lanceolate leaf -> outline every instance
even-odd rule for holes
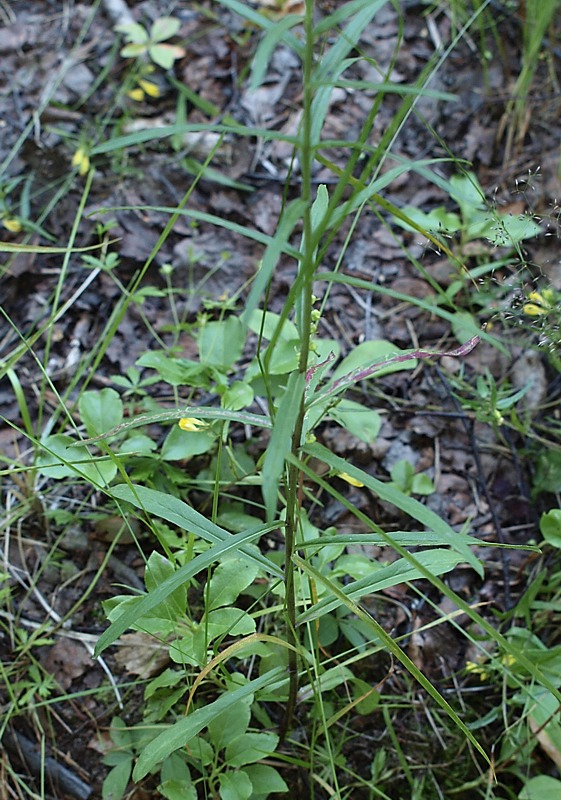
[[[73,443],[69,446],[79,446],[96,443],[136,427],[162,422],[177,421],[181,419],[190,417],[204,419],[228,420],[246,425],[253,425],[258,427],[271,428],[272,424],[269,418],[247,412],[228,409],[205,407],[186,407],[182,409],[171,409],[156,413],[139,415],[124,423],[115,427],[101,435]]]
[[[352,370],[346,374],[329,383],[312,397],[308,405],[310,406],[331,396],[341,393],[352,385],[358,382],[388,370],[390,366],[393,371],[402,365],[410,363],[416,363],[416,359],[423,359],[441,357],[463,357],[471,352],[480,341],[480,337],[476,335],[460,346],[450,351],[434,351],[419,349],[396,354],[375,362]]]
[[[347,473],[381,498],[397,507],[409,516],[424,525],[428,531],[432,531],[440,536],[454,550],[482,577],[483,569],[481,562],[472,552],[468,546],[465,537],[458,533],[444,520],[426,506],[392,486],[376,479],[367,473],[353,466],[318,443],[305,446],[305,452],[329,465],[337,473]],[[391,545],[391,534],[387,534],[389,544]]]
[[[125,500],[140,509],[163,519],[214,544],[227,543],[233,538],[232,534],[214,523],[178,498],[169,495],[164,492],[137,485],[120,484],[112,489],[111,495],[120,500]],[[257,562],[267,573],[282,577],[282,572],[269,559],[257,554],[241,544],[239,551],[252,561]],[[271,525],[266,525],[254,530],[250,538],[255,538],[272,529]],[[244,540],[238,539],[240,543]]]
[[[262,473],[263,481],[263,496],[266,506],[268,522],[273,520],[276,509],[278,488],[285,463],[285,459],[291,448],[291,441],[295,423],[300,411],[300,406],[305,383],[305,375],[293,372],[289,379],[286,391],[280,403],[268,448],[264,460]]]

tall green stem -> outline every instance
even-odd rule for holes
[[[304,375],[308,366],[312,319],[312,295],[315,252],[312,227],[312,170],[314,154],[312,139],[312,105],[314,94],[313,80],[314,58],[313,0],[306,0],[304,27],[305,33],[305,50],[303,64],[303,112],[299,150],[302,185],[301,197],[306,204],[303,216],[302,259],[299,265],[305,276],[297,303],[297,320],[300,337],[300,353],[298,371]],[[292,646],[289,650],[289,693],[283,721],[281,727],[281,738],[284,738],[291,726],[295,709],[298,689],[298,659],[296,649],[298,642],[296,630],[296,603],[293,560],[299,516],[299,494],[300,468],[292,463],[288,468],[287,481],[286,528],[285,541],[285,605],[287,624],[287,641]],[[291,452],[298,459],[300,452],[305,410],[302,396],[300,410],[292,436]]]

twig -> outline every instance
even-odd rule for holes
[[[25,736],[14,730],[5,729],[1,742],[10,753],[17,756],[28,768],[31,773],[39,780],[46,774],[48,782],[58,797],[70,796],[79,800],[86,800],[92,795],[92,788],[78,777],[77,775],[50,755],[45,758],[37,750],[37,746]]]
[[[102,4],[105,11],[115,26],[125,24],[134,24],[136,21],[124,0],[102,0]]]

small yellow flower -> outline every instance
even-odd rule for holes
[[[488,679],[489,675],[482,665],[476,663],[472,661],[467,661],[465,665],[466,672],[473,674],[478,675],[481,681],[485,681]]]
[[[84,147],[79,147],[74,154],[72,161],[72,166],[77,167],[80,175],[83,176],[89,171],[90,165],[90,159],[88,153]]]
[[[338,473],[338,478],[339,477],[351,485],[357,487],[363,487],[365,483],[363,483],[349,475],[349,474],[345,472],[340,472],[342,473]]]
[[[6,218],[2,220],[2,225],[9,231],[13,233],[17,233],[21,232],[22,228],[21,222],[17,218],[9,217],[11,218]]]
[[[195,418],[191,418],[189,417],[180,419],[178,424],[181,429],[187,432],[197,432],[207,427],[207,423],[202,420]]]
[[[523,305],[523,312],[531,316],[537,316],[545,314],[552,310],[554,297],[552,290],[545,289],[542,293],[535,291],[531,292],[528,297],[529,302],[528,302]]]
[[[507,667],[512,667],[516,662],[516,658],[511,654],[506,654],[502,656],[501,661],[502,664]]]

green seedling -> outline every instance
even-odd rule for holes
[[[433,482],[429,476],[425,473],[416,473],[412,464],[403,458],[395,464],[390,470],[391,480],[390,485],[398,489],[407,495],[431,495],[435,490]]]
[[[509,384],[505,381],[499,386],[488,369],[482,374],[477,376],[474,388],[454,378],[450,379],[453,385],[459,386],[460,391],[456,391],[456,395],[464,408],[472,411],[478,421],[487,423],[494,427],[502,425],[505,421],[506,412],[511,411],[530,389],[532,385],[531,380],[521,389],[513,392],[510,388]]]
[[[138,59],[147,56],[158,66],[166,70],[171,69],[175,61],[185,55],[185,48],[165,42],[176,35],[180,27],[180,23],[178,19],[171,17],[163,17],[154,21],[149,31],[138,23],[122,24],[115,27],[116,31],[123,34],[128,42],[120,51],[121,57]],[[146,87],[140,86],[146,92]]]

